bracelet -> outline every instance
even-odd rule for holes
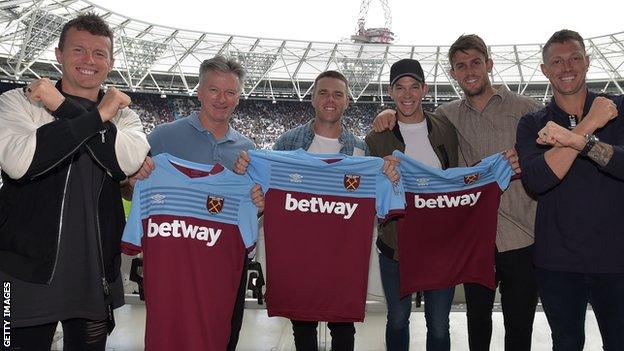
[[[587,134],[586,133],[585,138],[587,141],[585,145],[581,151],[578,153],[583,156],[587,156],[587,155],[596,144],[599,140],[595,135],[591,134]]]

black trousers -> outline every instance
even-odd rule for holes
[[[520,249],[503,252],[496,252],[495,256],[496,274],[496,280],[501,296],[501,301],[505,330],[505,351],[527,351],[531,349],[532,328],[538,297],[536,280],[533,262],[533,245]],[[469,345],[470,351],[489,351],[492,331],[492,310],[496,292],[478,284],[466,283],[464,285],[467,307]]]
[[[107,336],[107,320],[95,321],[79,318],[61,321],[63,330],[63,351],[105,351]],[[57,322],[53,322],[47,324],[29,327],[13,328],[11,331],[11,345],[7,350],[40,351],[50,351],[53,340],[53,337],[57,326]]]
[[[243,320],[244,309],[245,305],[245,298],[247,287],[247,276],[249,259],[245,253],[244,261],[243,270],[240,283],[237,294],[237,298],[235,304],[232,316],[231,325],[231,331],[229,340],[228,345],[226,351],[235,351],[239,338]]]
[[[301,321],[291,320],[293,327],[293,331],[296,349],[298,351],[318,351],[317,330],[318,322],[312,321]],[[331,351],[354,351],[354,341],[355,329],[353,323],[344,323],[328,322],[328,326],[332,340],[331,341]]]

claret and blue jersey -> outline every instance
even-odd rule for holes
[[[280,316],[299,320],[346,322],[363,321],[372,236],[376,216],[381,220],[403,213],[405,200],[401,183],[393,185],[382,172],[384,160],[373,157],[356,157],[339,154],[312,154],[300,149],[293,151],[278,151],[258,150],[249,152],[251,160],[247,173],[255,183],[260,184],[265,194],[264,226],[266,243],[267,277],[267,305],[269,316]]]
[[[144,283],[147,314],[145,347],[150,350],[199,349],[221,350],[226,348],[230,333],[231,317],[242,272],[245,250],[255,246],[258,231],[257,222],[257,209],[251,200],[250,193],[253,183],[246,177],[235,174],[219,165],[205,165],[193,163],[165,154],[159,154],[153,158],[155,169],[147,179],[136,183],[133,196],[133,203],[122,240],[123,251],[133,255],[143,250],[144,258]]]
[[[401,160],[400,167],[407,202],[405,216],[398,222],[398,237],[401,291],[402,296],[418,291],[446,288],[465,282],[479,283],[494,290],[494,259],[497,217],[500,195],[508,186],[513,172],[507,160],[500,154],[489,156],[473,167],[464,167],[441,170],[427,166],[408,157],[399,151],[392,153]]]

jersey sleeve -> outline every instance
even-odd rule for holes
[[[394,185],[386,176],[386,175],[380,172],[377,176],[376,183],[376,207],[377,217],[384,222],[392,218],[403,216],[405,208],[405,195],[402,181],[400,178]]]
[[[250,150],[249,153],[250,157],[250,161],[249,165],[247,169],[247,175],[255,184],[259,184],[265,194],[269,189],[269,185],[270,175],[271,169],[270,164],[261,151],[255,150]]]
[[[143,234],[143,228],[141,214],[141,194],[144,181],[138,181],[134,186],[131,209],[123,232],[121,245],[122,252],[128,255],[136,255],[142,251],[141,245],[141,241]]]
[[[258,235],[258,223],[257,216],[258,210],[249,196],[244,196],[241,200],[238,210],[238,225],[245,247],[250,251],[254,249]]]
[[[512,167],[502,154],[496,154],[488,157],[482,160],[482,163],[489,164],[492,173],[499,187],[502,191],[506,190],[509,185],[511,178],[514,174]]]

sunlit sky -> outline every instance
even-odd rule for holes
[[[391,29],[395,32],[397,44],[430,45],[450,45],[460,34],[477,33],[489,44],[515,44],[544,43],[554,31],[564,28],[576,30],[585,38],[624,31],[624,19],[622,12],[611,6],[593,6],[589,3],[566,1],[529,0],[517,1],[448,1],[388,0],[392,17]],[[242,35],[256,37],[336,42],[346,38],[355,32],[361,0],[312,0],[306,1],[288,0],[251,0],[201,1],[179,0],[163,2],[151,0],[90,0],[96,4],[123,15],[150,23],[205,32]],[[379,1],[371,0],[366,22],[366,27],[384,27],[384,13]]]

